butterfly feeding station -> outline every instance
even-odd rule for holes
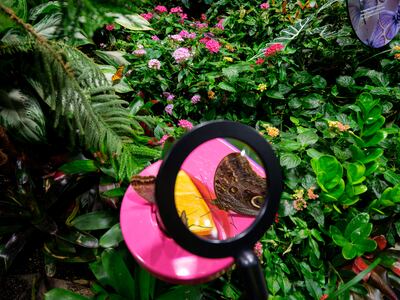
[[[400,0],[347,0],[348,13],[352,27],[358,39],[366,45],[373,48],[381,48],[387,44],[397,35],[400,28]]]
[[[151,203],[143,198],[143,193],[138,193],[131,185],[127,190],[122,203],[120,219],[122,232],[128,248],[139,264],[160,279],[173,283],[186,284],[202,283],[218,277],[235,263],[240,270],[247,289],[246,294],[249,299],[265,299],[267,295],[265,280],[253,249],[255,244],[272,223],[278,209],[280,196],[282,189],[282,179],[279,163],[271,147],[259,133],[251,127],[228,121],[215,121],[202,124],[194,128],[175,143],[163,160],[153,164],[141,172],[140,176],[155,176],[155,203]]]

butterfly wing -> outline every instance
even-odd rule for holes
[[[243,156],[239,153],[231,153],[222,159],[222,160],[218,166],[214,178],[214,190],[217,198],[214,203],[221,209],[226,211],[230,210],[240,214],[253,216],[257,216],[260,206],[256,201],[256,199],[265,197],[266,186],[265,179],[257,175],[251,167],[246,157]]]
[[[131,179],[131,184],[132,186],[139,195],[146,200],[151,203],[155,203],[155,176],[147,176],[133,175]]]

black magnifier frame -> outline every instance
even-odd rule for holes
[[[162,162],[156,180],[156,201],[161,220],[168,234],[172,238],[183,248],[197,255],[211,258],[236,257],[244,250],[252,249],[253,245],[258,241],[273,222],[278,209],[282,188],[282,178],[280,166],[272,148],[266,140],[253,128],[236,122],[228,121],[213,121],[204,123],[195,127],[175,143]],[[175,204],[175,186],[176,178],[185,160],[192,151],[205,142],[217,138],[231,138],[239,140],[252,148],[258,156],[262,163],[266,173],[267,195],[259,214],[249,228],[232,238],[225,240],[207,240],[199,237],[191,232],[184,224],[178,214]]]

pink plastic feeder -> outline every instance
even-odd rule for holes
[[[142,266],[160,279],[173,283],[199,283],[207,281],[219,276],[233,264],[233,257],[213,259],[196,256],[185,250],[178,245],[161,230],[156,217],[156,206],[143,199],[133,188],[129,187],[123,199],[120,217],[121,229],[126,243],[131,253]],[[239,151],[223,139],[213,139],[201,145],[192,152],[182,166],[183,170],[191,177],[212,210],[212,205],[209,200],[215,197],[213,193],[213,177],[219,163],[227,154]],[[226,214],[222,212],[213,217],[220,234],[219,238],[226,238],[234,236],[243,231],[253,222],[255,218],[233,214]],[[141,175],[157,175],[161,160],[142,170]],[[263,169],[251,161],[253,167],[260,175],[265,176]],[[231,227],[227,222],[235,224]]]

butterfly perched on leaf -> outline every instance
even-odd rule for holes
[[[119,66],[117,70],[113,76],[112,77],[112,81],[113,83],[117,83],[121,80],[123,76],[124,66]]]

